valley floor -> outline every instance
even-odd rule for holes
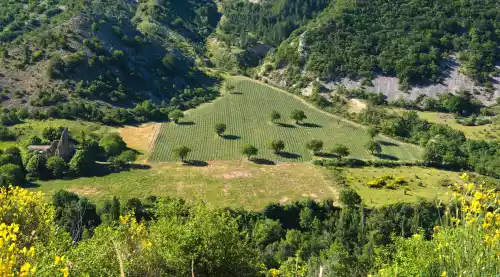
[[[152,164],[143,169],[134,169],[101,177],[80,178],[69,180],[56,180],[39,182],[33,189],[40,190],[50,195],[60,189],[69,190],[93,200],[100,204],[114,196],[124,200],[134,197],[143,198],[150,196],[167,196],[182,197],[186,199],[201,199],[217,206],[243,207],[258,210],[270,203],[287,203],[305,198],[310,198],[315,200],[332,199],[338,204],[338,194],[345,181],[356,189],[363,199],[367,207],[381,206],[401,201],[412,202],[421,197],[431,200],[447,200],[451,191],[437,184],[439,180],[445,178],[455,181],[459,180],[460,173],[420,167],[376,168],[372,167],[332,170],[316,166],[309,163],[279,163],[275,165],[264,165],[241,160],[239,161],[216,161],[200,166],[188,166],[176,163]],[[395,190],[367,188],[366,182],[386,174],[404,177],[409,183],[407,193],[402,187]]]

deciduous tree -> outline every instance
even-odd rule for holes
[[[307,117],[304,112],[304,111],[295,109],[297,110],[293,110],[291,114],[291,119],[295,120],[296,125],[297,124],[307,118]]]
[[[274,140],[269,142],[269,146],[275,153],[279,153],[284,150],[285,146],[285,144],[283,140]]]
[[[319,140],[313,139],[306,144],[306,148],[312,151],[314,155],[316,155],[322,150],[323,146],[323,141]]]
[[[222,136],[222,134],[226,131],[227,127],[225,123],[222,123],[220,122],[215,124],[215,130],[218,135],[218,136]]]
[[[258,149],[256,147],[252,145],[246,144],[243,148],[242,153],[247,156],[248,159],[250,160],[252,156],[254,156],[258,154]]]
[[[180,146],[175,148],[171,151],[173,152],[175,157],[179,158],[182,162],[184,162],[186,158],[191,151],[191,150],[189,147],[185,146]]]

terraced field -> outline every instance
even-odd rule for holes
[[[327,113],[310,106],[299,98],[291,94],[253,80],[241,77],[232,77],[227,82],[235,87],[234,93],[228,93],[213,102],[187,112],[182,124],[167,123],[162,126],[149,159],[154,162],[167,162],[175,160],[171,150],[177,146],[184,145],[193,149],[187,159],[204,161],[217,160],[238,160],[242,158],[241,150],[244,144],[252,144],[259,149],[258,158],[263,160],[280,161],[306,161],[314,158],[304,145],[312,139],[323,140],[325,150],[329,149],[336,143],[341,143],[347,145],[353,157],[367,159],[376,159],[364,148],[369,138],[364,127]],[[382,153],[384,158],[403,160],[416,160],[420,158],[422,151],[419,147],[395,141],[385,137],[379,137],[382,147]],[[280,155],[273,154],[268,147],[268,142],[274,139],[282,139],[286,145],[284,153]],[[293,109],[303,110],[307,117],[303,124],[297,125],[289,118]],[[214,132],[214,127],[217,122],[223,122],[228,126],[224,137],[220,137]],[[273,124],[270,119],[271,110],[277,110],[282,117],[279,123]]]

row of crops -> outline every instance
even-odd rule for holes
[[[228,82],[235,87],[235,93],[227,94],[213,102],[187,112],[182,124],[167,123],[163,125],[150,158],[151,161],[164,162],[176,160],[171,151],[174,147],[185,145],[192,149],[188,159],[205,161],[212,160],[233,160],[242,158],[241,150],[245,144],[252,144],[259,149],[258,158],[282,161],[307,161],[313,158],[310,152],[306,149],[305,144],[312,139],[324,140],[325,150],[330,148],[336,143],[341,143],[347,145],[353,157],[367,159],[375,158],[364,148],[369,139],[365,129],[357,125],[335,119],[315,109],[305,105],[293,96],[268,86],[252,80],[239,78],[232,78]],[[419,158],[420,151],[418,147],[386,139],[381,139],[382,153],[389,157],[405,160],[414,160]],[[274,139],[282,139],[286,146],[284,155],[276,155],[268,147],[268,142]],[[295,109],[303,110],[308,115],[303,125],[297,125],[290,117],[290,112]],[[218,137],[214,130],[214,125],[218,122],[224,122],[227,126],[226,137]],[[274,110],[278,111],[282,117],[280,124],[271,124],[270,113]]]

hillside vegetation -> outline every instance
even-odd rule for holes
[[[33,117],[51,117],[80,118],[111,123],[119,123],[157,119],[161,117],[162,109],[177,108],[190,108],[214,98],[217,94],[216,89],[217,79],[207,75],[196,66],[203,54],[203,40],[216,26],[219,16],[214,3],[205,1],[144,1],[136,4],[126,0],[81,2],[73,1],[49,1],[39,6],[5,2],[0,5],[5,17],[0,46],[2,55],[0,85],[3,90],[3,102],[11,106],[29,106]],[[147,100],[155,106],[140,111],[131,109]],[[112,105],[122,109],[109,109]]]
[[[364,208],[361,197],[351,189],[342,190],[339,198],[343,208],[334,207],[331,201],[316,202],[305,200],[282,205],[271,203],[262,210],[254,211],[215,208],[201,201],[190,202],[177,198],[111,199],[99,210],[87,199],[67,191],[59,190],[48,204],[44,194],[31,192],[21,188],[1,188],[0,231],[2,238],[0,249],[2,275],[29,276],[159,276],[256,276],[269,277],[302,276],[417,276],[458,276],[462,274],[473,276],[495,276],[499,271],[499,219],[498,194],[467,182],[453,187],[457,192],[451,202],[459,202],[462,208],[423,201],[412,204],[401,203],[370,210]]]
[[[314,77],[333,79],[348,77],[352,79],[370,78],[379,74],[399,77],[400,85],[405,91],[411,85],[429,82],[438,82],[443,79],[444,63],[451,55],[458,54],[458,58],[462,65],[462,72],[492,90],[491,76],[499,72],[495,65],[499,58],[500,36],[498,32],[500,17],[500,3],[494,0],[478,1],[469,0],[463,1],[446,0],[442,1],[417,0],[367,1],[341,0],[332,2],[325,10],[306,25],[294,32],[277,50],[268,60],[277,69],[287,64],[283,76],[291,85],[297,83],[300,78],[300,73],[303,68]]]
[[[192,149],[188,159],[207,161],[207,160],[231,160],[240,159],[244,156],[241,152],[244,144],[251,144],[258,148],[259,152],[257,157],[273,161],[307,161],[313,158],[311,151],[306,148],[306,144],[313,139],[324,141],[323,153],[327,153],[336,144],[347,144],[352,157],[363,159],[376,159],[365,146],[370,139],[367,130],[360,125],[335,117],[306,105],[292,95],[252,80],[236,77],[227,82],[226,87],[234,86],[233,91],[227,92],[224,96],[210,104],[206,104],[198,108],[188,112],[179,124],[168,123],[164,124],[155,144],[150,160],[159,162],[172,161],[177,159],[172,151],[179,146],[184,145]],[[379,142],[381,149],[379,157],[383,159],[392,159],[406,161],[414,161],[421,159],[421,151],[419,147],[413,145],[401,143],[386,137],[380,137]],[[281,152],[276,154],[268,147],[271,140],[283,140],[286,148]],[[290,117],[293,110],[303,110],[307,118],[297,124]],[[217,122],[226,123],[227,129],[221,137],[217,135],[214,128]],[[271,119],[271,114],[273,110],[278,112],[282,118],[273,123]]]

